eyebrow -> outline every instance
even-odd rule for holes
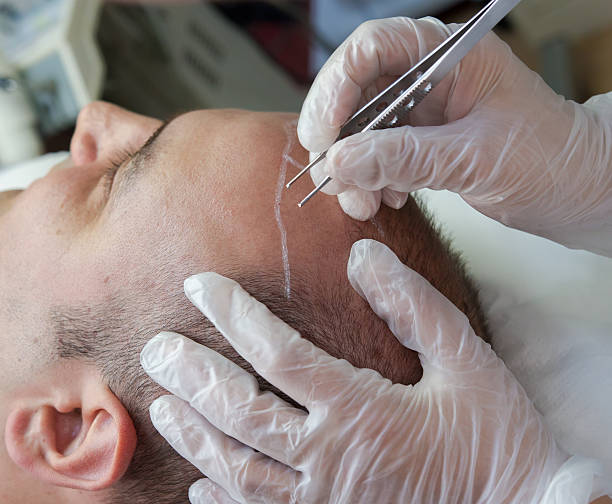
[[[131,188],[134,182],[145,167],[146,161],[154,155],[154,148],[158,139],[163,131],[175,120],[184,114],[180,113],[169,119],[164,121],[146,141],[138,151],[131,156],[125,171],[118,183],[117,192],[118,195],[125,192]]]

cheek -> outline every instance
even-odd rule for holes
[[[86,240],[82,240],[82,247],[97,251],[96,255],[91,254],[88,268],[94,272],[95,278],[111,291],[126,290],[139,293],[143,287],[142,282],[146,279],[165,274],[167,270],[173,268],[173,263],[180,263],[187,254],[188,244],[194,228],[192,219],[196,219],[191,211],[193,205],[187,204],[192,200],[165,190],[147,180],[141,179],[133,189],[123,194],[111,204],[96,223]]]
[[[2,269],[0,276],[0,285],[16,299],[20,299],[24,305],[49,303],[54,300],[69,300],[97,293],[88,280],[93,275],[89,270],[91,261],[106,253],[105,246],[98,246],[90,239],[88,230],[77,224],[62,204],[65,200],[61,197],[56,199],[48,198],[42,203],[38,203],[41,199],[31,198],[32,204],[25,200],[3,217],[0,226],[0,262]]]
[[[54,349],[51,341],[44,339],[38,329],[29,327],[27,328],[20,328],[18,333],[15,329],[4,330],[0,336],[0,344],[3,350],[0,356],[0,389],[7,392],[24,383],[38,371],[43,365],[49,361],[49,356],[53,354]]]
[[[18,190],[8,191],[0,192],[0,217],[9,211],[14,203],[15,197],[24,191]]]
[[[46,261],[51,262],[56,262],[69,246],[69,223],[65,216],[65,202],[63,197],[46,198],[47,199],[36,198],[36,194],[32,193],[30,198],[25,198],[13,207],[4,217],[0,233],[4,239],[9,240],[11,244],[8,251],[13,260],[32,266]]]

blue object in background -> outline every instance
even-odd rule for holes
[[[311,5],[311,18],[314,31],[332,47],[336,47],[360,24],[366,20],[396,16],[421,17],[436,14],[445,9],[461,2],[458,0],[313,0]],[[311,60],[311,72],[315,75],[329,56],[329,51],[322,47],[318,46],[313,49]]]

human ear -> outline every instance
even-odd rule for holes
[[[136,433],[129,414],[120,401],[104,383],[97,369],[91,365],[75,362],[61,364],[38,378],[35,384],[17,392],[14,400],[9,406],[9,414],[5,429],[5,440],[7,451],[14,462],[35,477],[48,484],[84,490],[100,490],[110,486],[120,479],[129,466],[136,444]]]

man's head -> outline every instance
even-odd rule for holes
[[[284,114],[259,114],[237,111],[197,111],[179,116],[159,131],[161,123],[99,102],[82,111],[71,147],[71,158],[25,191],[0,196],[0,345],[0,427],[6,431],[0,450],[0,473],[10,475],[0,481],[1,502],[83,502],[81,491],[98,490],[87,501],[175,502],[185,496],[188,485],[197,473],[169,449],[148,422],[147,404],[163,392],[145,377],[137,362],[143,344],[162,329],[181,332],[241,361],[182,294],[182,281],[190,274],[210,270],[232,277],[315,344],[359,367],[372,367],[395,382],[414,383],[421,376],[417,356],[401,346],[350,287],[345,272],[351,243],[366,236],[384,242],[468,314],[477,333],[484,335],[485,329],[475,293],[462,268],[412,199],[401,212],[383,209],[374,222],[358,223],[344,216],[333,198],[321,197],[300,211],[296,205],[298,194],[283,191],[283,182],[308,158],[295,138],[295,117]],[[137,156],[123,160],[123,155],[133,153],[146,144]]]

